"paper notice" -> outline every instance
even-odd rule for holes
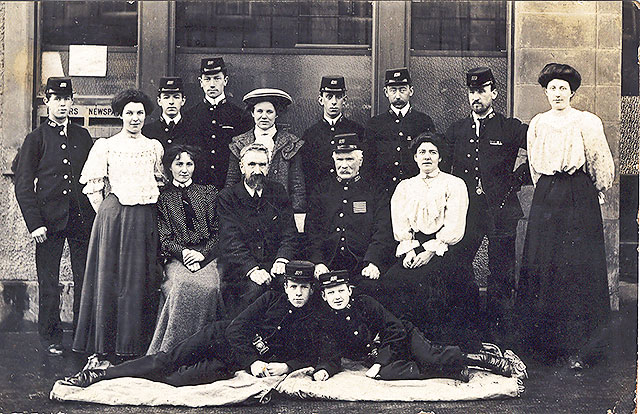
[[[45,51],[42,53],[41,68],[41,85],[44,85],[49,77],[63,77],[64,73],[62,65],[60,53],[56,51]]]
[[[107,46],[81,45],[69,45],[69,76],[80,76],[105,77],[107,68]]]

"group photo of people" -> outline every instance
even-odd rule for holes
[[[259,60],[257,52],[238,65],[238,52],[192,50],[189,59],[174,59],[168,70],[149,75],[150,51],[139,46],[137,83],[119,82],[116,93],[90,95],[86,90],[100,90],[101,77],[76,76],[63,64],[64,76],[42,76],[32,131],[22,136],[11,166],[16,203],[33,247],[38,354],[57,369],[50,400],[105,403],[126,384],[190,391],[192,386],[256,383],[289,397],[350,401],[361,379],[364,388],[386,387],[402,401],[454,401],[520,397],[531,380],[539,390],[544,379],[532,377],[532,372],[545,372],[570,381],[582,381],[601,368],[618,343],[618,279],[612,278],[611,225],[611,206],[620,207],[620,152],[607,108],[598,102],[594,73],[575,55],[537,48],[531,63],[518,56],[513,69],[470,54],[439,83],[419,64],[379,57],[389,66],[372,67],[371,80],[337,64],[312,70],[312,100],[288,80],[240,72]],[[110,109],[109,118],[79,118],[78,107],[94,105],[92,99]],[[270,61],[279,73],[296,71],[294,53],[282,62],[276,48]],[[109,50],[109,70],[114,70],[115,53],[125,53],[128,46]],[[446,387],[442,397],[427,395],[430,384]],[[60,290],[66,271],[73,280],[68,295]],[[268,403],[274,393],[260,393],[260,402]],[[515,83],[527,85],[514,99]],[[456,105],[455,110],[444,116],[441,109]],[[434,95],[447,102],[430,103]],[[517,10],[532,15],[537,8]]]
[[[48,355],[63,354],[56,282],[63,242],[69,239],[75,283],[72,351],[95,356],[93,361],[108,362],[108,367],[88,367],[65,381],[83,388],[101,379],[128,376],[158,379],[175,385],[198,384],[227,377],[244,368],[256,376],[282,374],[304,366],[318,366],[313,379],[324,380],[339,369],[335,357],[353,357],[372,363],[368,376],[384,379],[451,377],[468,382],[468,365],[477,365],[510,376],[522,361],[497,356],[482,346],[487,342],[540,354],[552,361],[560,359],[575,371],[596,360],[604,341],[609,305],[603,230],[599,201],[614,179],[614,163],[599,117],[571,107],[571,99],[578,91],[582,77],[570,64],[548,63],[538,77],[551,109],[534,117],[529,126],[493,110],[498,87],[490,67],[472,68],[464,75],[471,114],[438,133],[430,116],[412,108],[413,83],[407,67],[386,71],[384,91],[390,107],[363,126],[346,119],[341,110],[348,91],[344,76],[321,76],[318,97],[323,117],[300,137],[278,129],[276,119],[294,100],[285,90],[259,87],[243,96],[244,109],[227,100],[224,92],[229,76],[223,57],[202,58],[199,81],[204,95],[199,103],[184,111],[183,78],[160,78],[156,102],[139,90],[126,89],[113,97],[112,111],[123,120],[121,132],[93,143],[88,131],[67,121],[74,90],[70,78],[49,78],[45,88],[48,120],[26,137],[16,162],[16,196],[36,246],[36,262],[40,287],[39,332]],[[516,225],[523,214],[516,192],[531,179],[535,186],[518,290],[514,276]],[[485,311],[480,309],[479,292],[473,273],[473,260],[484,236],[489,239],[489,276]],[[413,335],[435,350],[399,351]],[[158,120],[145,122],[155,104],[163,110]],[[515,168],[519,149],[527,150],[528,161]],[[354,315],[346,327],[339,315],[346,310]],[[406,359],[418,367],[412,370],[397,363]]]

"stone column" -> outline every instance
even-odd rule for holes
[[[605,131],[616,165],[616,177],[613,188],[606,192],[606,203],[602,206],[611,304],[613,310],[618,310],[619,304],[618,290],[619,272],[619,162],[621,75],[622,1],[514,1],[514,115],[527,123],[536,113],[548,110],[549,106],[541,88],[537,83],[537,75],[544,65],[551,62],[566,63],[576,68],[582,75],[582,84],[571,104],[576,108],[592,112],[598,115],[604,123]],[[532,189],[524,189],[525,211],[529,209]]]

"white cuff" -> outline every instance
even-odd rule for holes
[[[414,239],[410,240],[405,240],[400,242],[396,250],[396,257],[400,257],[420,245],[419,241],[418,241]]]
[[[435,254],[439,256],[443,256],[446,251],[447,253],[448,249],[448,245],[445,243],[437,239],[431,239],[426,242],[422,245],[426,252],[427,251],[431,251],[435,253]]]

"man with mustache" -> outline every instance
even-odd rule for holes
[[[379,191],[371,185],[369,180],[361,176],[360,172],[363,161],[363,151],[357,135],[353,133],[336,135],[332,155],[335,167],[335,174],[316,185],[311,195],[307,216],[309,244],[309,259],[316,264],[316,277],[331,270],[346,269],[354,275],[354,282],[359,282],[362,278],[376,280],[388,269],[394,256],[395,241],[392,235],[389,198],[385,192]]]
[[[159,140],[165,149],[169,146],[179,144],[184,140],[186,125],[182,116],[181,110],[184,105],[186,100],[183,87],[183,79],[179,77],[164,77],[160,79],[158,91],[157,102],[160,107],[161,112],[157,120],[145,125],[142,130],[144,136]]]
[[[370,119],[366,128],[366,151],[369,155],[371,168],[367,168],[371,173],[375,172],[375,179],[391,196],[397,184],[403,179],[415,176],[418,172],[410,147],[414,139],[423,132],[435,132],[435,126],[431,117],[414,109],[410,104],[410,100],[414,92],[408,68],[387,69],[385,76],[384,94],[389,99],[390,109]]]
[[[487,318],[489,333],[496,342],[508,340],[508,336],[513,335],[512,319],[513,305],[516,231],[518,222],[523,214],[517,195],[522,184],[530,180],[528,164],[524,163],[514,172],[515,163],[520,149],[526,149],[527,125],[514,118],[508,118],[494,110],[493,103],[498,93],[492,71],[487,66],[470,69],[466,76],[469,102],[472,110],[471,115],[453,123],[446,132],[445,139],[449,154],[450,166],[444,166],[443,171],[451,172],[465,181],[469,196],[466,233],[462,242],[464,247],[462,260],[470,265],[484,237],[487,236],[489,243],[488,250],[490,275],[488,279],[487,300]]]
[[[336,141],[334,137],[339,134],[354,133],[360,137],[364,137],[364,128],[359,124],[349,119],[344,115],[343,110],[348,98],[345,80],[343,76],[323,76],[321,80],[320,91],[318,98],[318,102],[323,109],[323,116],[321,120],[310,127],[304,133],[302,138],[305,143],[301,149],[304,175],[306,183],[307,194],[310,195],[311,191],[316,184],[326,179],[335,177],[335,167],[332,152]]]
[[[194,174],[194,181],[203,184],[212,184],[219,189],[224,188],[228,166],[230,152],[229,145],[233,137],[247,131],[253,127],[253,123],[246,112],[226,99],[225,88],[229,80],[225,63],[222,57],[201,59],[201,74],[199,78],[200,85],[204,92],[204,99],[184,113],[184,122],[188,126],[185,136],[185,143],[200,148],[204,157],[203,162],[197,162]]]
[[[273,281],[284,273],[286,263],[293,259],[297,248],[297,231],[295,225],[292,205],[284,187],[277,182],[266,179],[269,166],[269,151],[264,145],[254,143],[246,146],[240,151],[240,169],[243,175],[242,181],[221,191],[218,198],[218,211],[220,222],[220,261],[222,268],[222,293],[228,317],[234,317],[263,292],[281,284]]]

